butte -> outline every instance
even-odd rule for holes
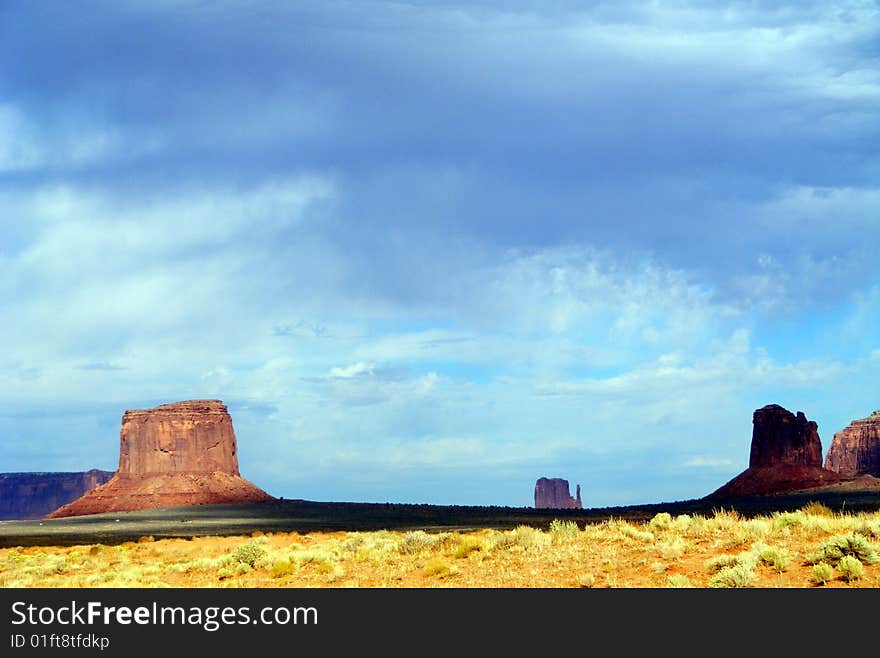
[[[219,400],[190,400],[161,405],[151,409],[128,410],[123,414],[120,435],[119,467],[110,480],[51,513],[45,518],[56,518],[121,511],[130,511],[154,508],[229,503],[251,503],[275,500],[268,493],[241,477],[238,464],[237,443],[231,419],[226,406]]]
[[[855,477],[867,475],[880,479],[880,410],[874,412],[867,418],[852,421],[850,425],[834,435],[832,442],[825,460],[825,468],[839,473],[846,476]]]
[[[540,477],[536,482],[534,492],[535,508],[540,509],[582,509],[581,490],[579,483],[576,488],[576,497],[571,498],[569,482],[565,479]]]
[[[707,496],[706,499],[719,499],[811,491],[829,491],[866,488],[875,488],[877,484],[871,476],[855,477],[851,474],[830,469],[822,466],[822,450],[816,421],[808,421],[803,412],[792,413],[779,405],[771,404],[755,411],[753,415],[753,429],[749,465],[747,469]]]
[[[816,422],[808,420],[802,411],[794,414],[775,403],[756,410],[753,415],[753,428],[750,455],[749,468],[709,495],[708,498],[724,498],[740,496],[767,495],[837,483],[845,479],[836,473],[822,468],[822,450]]]

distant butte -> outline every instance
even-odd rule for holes
[[[535,508],[558,509],[582,509],[580,485],[576,486],[576,498],[571,498],[569,483],[566,479],[541,477],[536,482],[534,495],[535,499]]]
[[[112,479],[52,513],[46,518],[56,518],[116,511],[139,510],[151,508],[228,503],[250,503],[274,500],[271,496],[242,477],[239,472],[236,439],[228,409],[220,400],[190,400],[161,405],[151,409],[125,411],[121,425],[119,467]]]

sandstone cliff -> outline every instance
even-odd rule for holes
[[[849,426],[834,435],[832,442],[825,461],[825,468],[836,472],[842,475],[853,477],[863,475],[871,475],[880,478],[880,411],[875,411],[867,418],[853,421]]]
[[[198,400],[167,404],[145,410],[128,410],[123,414],[120,436],[120,454],[118,475],[131,478],[178,473],[210,473],[215,472],[238,476],[237,442],[226,406],[217,400]]]
[[[776,404],[771,404],[755,411],[753,415],[753,428],[749,467],[772,466],[781,463],[822,467],[822,450],[816,422],[807,420],[803,412],[798,411],[796,415]]]
[[[105,512],[204,504],[260,502],[274,499],[239,475],[237,444],[230,416],[225,405],[219,400],[193,400],[162,405],[148,410],[129,410],[124,413],[121,426],[119,469],[110,481],[50,514],[47,518],[55,518]]]
[[[86,472],[36,472],[0,473],[0,520],[40,518],[60,507],[78,498],[87,492],[108,481],[113,476],[112,472],[94,469]]]
[[[753,427],[749,468],[706,497],[709,498],[726,498],[742,496],[767,495],[834,485],[846,481],[846,477],[821,467],[822,450],[816,422],[808,420],[802,412],[795,414],[774,403],[757,410],[753,413]]]
[[[569,483],[566,479],[541,477],[536,482],[534,494],[535,502],[535,508],[566,509],[582,509],[580,485],[577,485],[575,498],[571,498]]]

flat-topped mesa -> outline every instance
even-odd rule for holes
[[[21,519],[37,519],[78,498],[85,493],[110,480],[114,473],[93,469],[85,472],[34,472],[0,473],[0,520]]]
[[[541,477],[535,483],[535,508],[540,509],[582,509],[580,485],[576,486],[576,498],[571,498],[569,483],[566,479]]]
[[[228,409],[220,400],[191,400],[157,406],[151,409],[129,410],[123,414],[120,435],[120,454],[118,471],[110,481],[51,513],[47,519],[107,512],[140,510],[154,508],[229,503],[251,503],[275,500],[271,496],[240,476],[237,455],[237,443]]]
[[[880,411],[874,411],[869,417],[853,421],[850,425],[834,435],[825,462],[825,468],[850,477],[865,475],[880,477]]]
[[[173,473],[209,473],[218,472],[239,476],[236,439],[228,409],[220,400],[193,400],[161,405],[151,409],[128,410],[123,414],[120,436],[120,456],[117,474],[121,478],[134,478]]]
[[[776,404],[771,404],[755,411],[753,415],[753,428],[749,467],[772,466],[783,463],[822,467],[822,450],[816,422],[807,420],[803,412],[798,411],[796,415]]]

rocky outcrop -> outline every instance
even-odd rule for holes
[[[816,422],[807,420],[803,412],[798,411],[796,415],[776,404],[771,404],[755,411],[753,415],[753,428],[749,466],[754,467],[773,466],[777,464],[799,464],[807,466],[822,467],[822,450]]]
[[[123,414],[120,436],[120,456],[118,474],[123,477],[135,478],[176,473],[224,473],[235,476],[239,475],[236,438],[234,434],[231,418],[225,405],[218,400],[198,400],[167,404],[145,410],[128,410]]]
[[[259,502],[273,500],[271,496],[240,476],[237,453],[237,443],[228,409],[220,400],[193,400],[161,405],[152,409],[126,411],[121,419],[119,468],[113,478],[75,501],[58,509],[47,517],[55,518],[105,512],[206,504]]]
[[[844,482],[847,478],[833,471],[822,468],[822,450],[816,422],[808,420],[802,411],[795,414],[773,403],[755,411],[753,415],[753,429],[749,465],[747,469],[708,496],[713,499],[760,495],[768,495],[828,486]]]
[[[581,492],[579,483],[576,487],[576,498],[571,498],[569,483],[566,479],[541,477],[536,481],[534,494],[535,498],[535,508],[560,509],[582,509]]]
[[[111,479],[113,472],[94,469],[84,472],[36,472],[0,473],[0,520],[25,519],[37,519],[74,500],[91,490]]]
[[[825,468],[845,476],[854,477],[862,475],[871,475],[875,477],[880,477],[880,411],[875,411],[867,418],[853,421],[849,426],[834,435],[832,442],[825,461]]]

